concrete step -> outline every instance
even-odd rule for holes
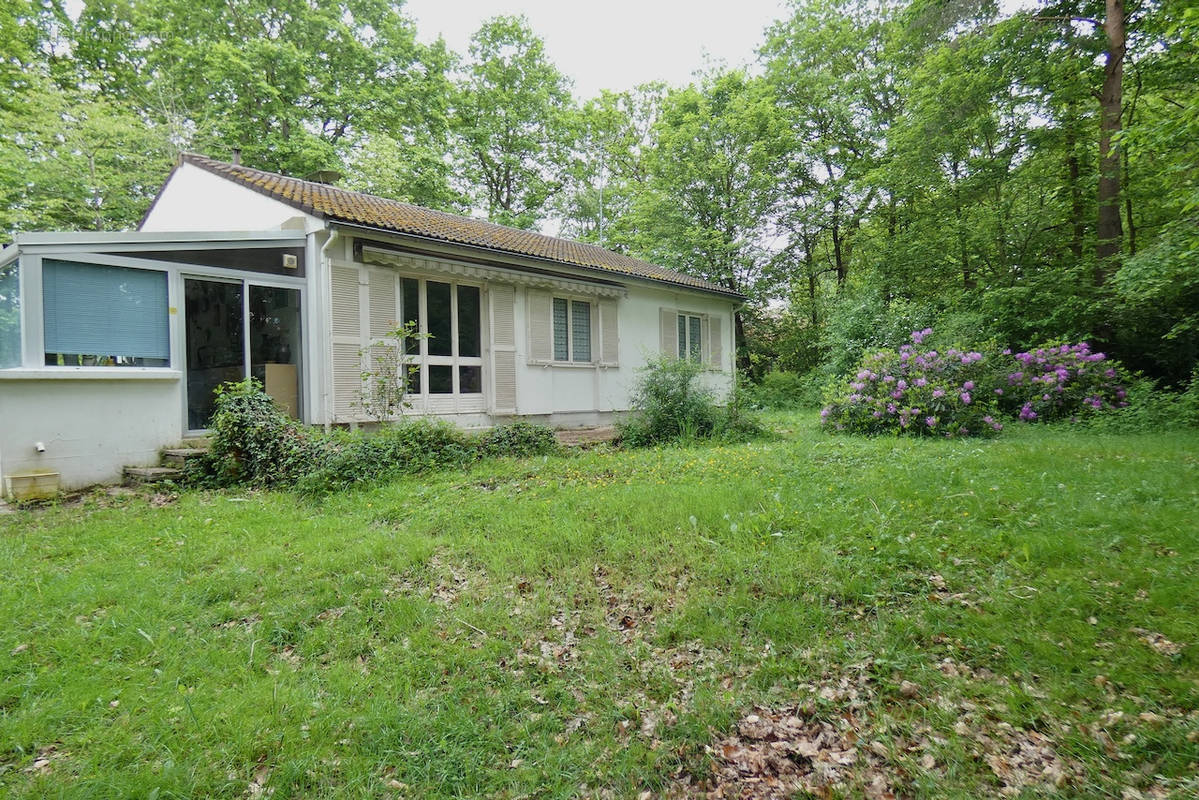
[[[171,448],[162,450],[162,460],[164,465],[174,467],[181,468],[186,465],[187,461],[201,456],[207,452],[207,448],[193,447],[181,447],[179,448]]]
[[[560,430],[555,433],[557,439],[560,444],[571,447],[580,447],[584,448],[603,443],[610,443],[617,438],[618,432],[614,426],[604,426],[600,427]]]
[[[124,483],[129,486],[158,483],[169,480],[179,480],[184,473],[181,469],[170,467],[124,467]]]

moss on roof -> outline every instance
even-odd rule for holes
[[[419,236],[455,244],[467,245],[630,277],[646,279],[675,286],[720,294],[735,299],[743,299],[742,295],[708,281],[665,268],[593,245],[499,225],[481,220],[429,209],[389,199],[216,160],[195,154],[183,154],[182,160],[320,218],[360,225],[379,230]]]

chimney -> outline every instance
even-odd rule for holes
[[[236,147],[232,149],[232,164],[237,165],[241,165],[241,148]]]

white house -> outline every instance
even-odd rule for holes
[[[203,433],[213,409],[213,389],[225,381],[256,376],[282,405],[310,425],[362,422],[363,373],[398,324],[411,322],[429,336],[408,341],[406,359],[418,367],[409,413],[435,415],[472,428],[521,417],[565,428],[602,424],[630,406],[630,390],[639,369],[659,352],[699,360],[710,369],[706,379],[720,391],[731,385],[734,315],[744,298],[724,287],[587,244],[532,233],[193,155],[184,155],[135,233],[24,233],[0,253],[0,474],[6,478],[56,473],[64,489],[118,479],[122,466],[157,463],[160,449]]]

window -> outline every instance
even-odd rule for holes
[[[20,366],[22,361],[21,344],[19,277],[19,262],[15,260],[6,266],[0,268],[0,369]]]
[[[677,317],[678,344],[677,353],[679,358],[698,362],[702,360],[702,325],[700,316],[680,313]]]
[[[482,309],[481,294],[479,286],[413,278],[403,278],[401,288],[402,319],[405,324],[412,323],[417,330],[428,335],[409,339],[406,346],[409,362],[415,366],[410,391],[414,394],[426,393],[430,395],[479,394],[483,392],[482,359]]]
[[[553,301],[553,352],[555,361],[590,363],[592,359],[591,327],[592,311],[591,302],[555,297]]]
[[[46,364],[73,366],[169,366],[169,340],[167,272],[61,261],[46,259],[43,263],[43,303]]]

